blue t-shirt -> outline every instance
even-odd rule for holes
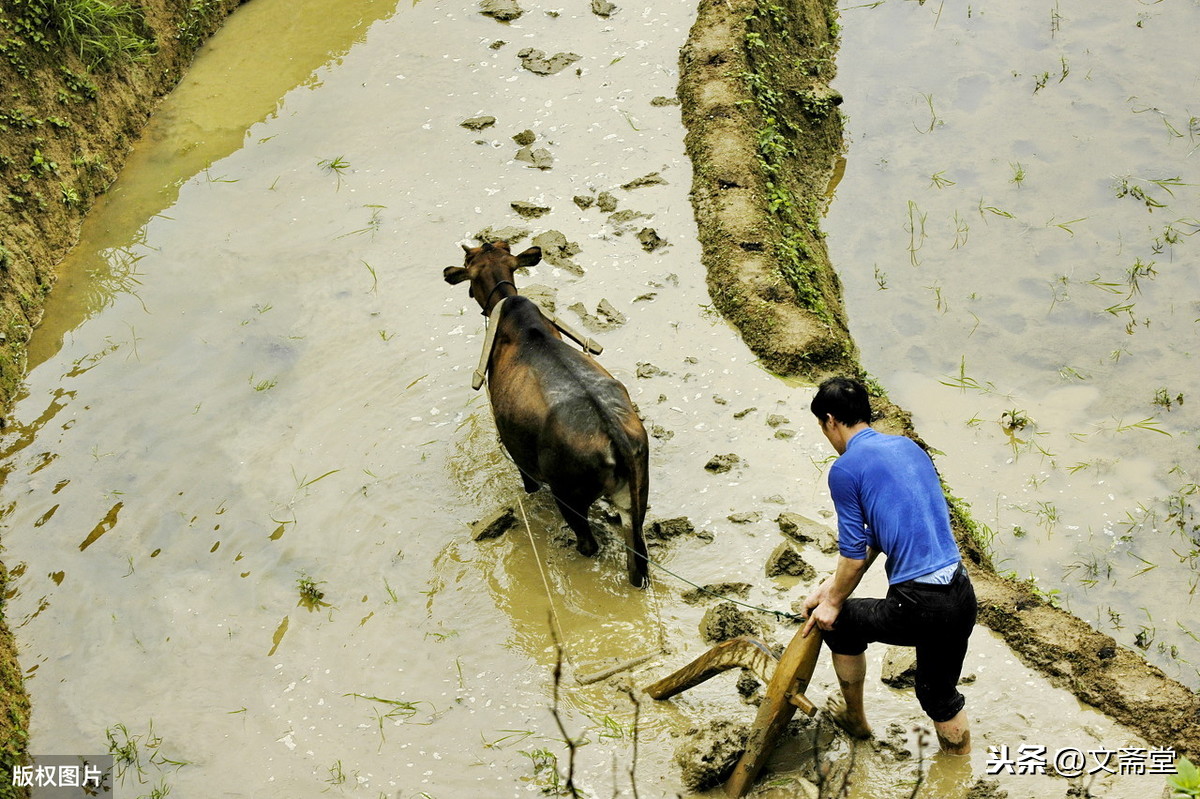
[[[887,556],[885,567],[890,585],[907,581],[960,562],[960,555],[950,527],[947,504],[937,475],[929,456],[912,440],[866,428],[849,439],[845,452],[830,467],[828,481],[838,518],[839,550],[844,557],[859,560],[866,559],[868,547],[873,547]]]

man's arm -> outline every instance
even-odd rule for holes
[[[835,573],[820,584],[805,600],[804,607],[808,617],[802,632],[802,636],[807,636],[814,625],[823,630],[829,630],[834,624],[844,602],[853,592],[878,555],[878,550],[868,547],[866,559],[853,559],[840,555]]]

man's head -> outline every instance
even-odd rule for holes
[[[848,427],[861,423],[870,423],[872,414],[866,387],[856,379],[838,376],[829,378],[822,382],[809,407],[824,427],[830,417]]]

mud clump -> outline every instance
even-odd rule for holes
[[[496,124],[496,118],[492,116],[480,116],[467,119],[460,123],[460,127],[475,131],[483,130]]]
[[[549,57],[542,51],[534,48],[526,48],[518,52],[518,57],[521,62],[522,67],[538,75],[545,76],[554,75],[580,60],[581,56],[569,52],[563,53],[561,52]]]
[[[700,622],[701,637],[706,643],[713,644],[741,636],[749,636],[756,637],[760,635],[759,626],[749,613],[739,609],[734,603],[725,601],[709,609]]]
[[[914,687],[916,682],[916,654],[914,648],[908,647],[893,646],[888,649],[882,662],[880,678],[883,683],[895,689],[905,689]]]
[[[516,515],[512,508],[507,506],[502,508],[472,525],[472,538],[475,542],[497,538],[503,535],[516,524]]]
[[[739,582],[724,582],[710,584],[684,592],[680,598],[687,604],[696,605],[708,600],[721,599],[731,596],[744,600],[748,598],[751,587],[751,583]]]
[[[668,245],[667,241],[661,238],[653,228],[644,228],[636,235],[643,249],[647,252],[653,252]]]
[[[683,784],[692,792],[704,792],[717,787],[727,780],[745,749],[749,733],[749,724],[717,719],[707,729],[695,728],[689,729],[685,737],[689,741],[677,750],[675,760],[680,767]]]
[[[616,5],[606,0],[592,0],[591,5],[591,10],[596,15],[605,18],[612,16],[618,9]]]
[[[781,532],[789,538],[798,543],[807,545],[811,544],[817,546],[824,554],[831,554],[837,551],[837,539],[835,531],[823,524],[796,513],[784,512],[777,517],[777,523]]]
[[[620,187],[626,191],[638,188],[655,185],[662,185],[667,184],[666,179],[662,177],[660,173],[654,172],[640,178],[635,179],[624,184]]]
[[[716,474],[726,473],[742,462],[741,458],[736,453],[714,455],[704,466],[705,470],[709,471]]]
[[[765,570],[768,577],[778,577],[783,576],[794,577],[808,581],[816,577],[816,572],[787,541],[780,543],[770,555],[766,564]]]
[[[551,207],[537,205],[533,203],[525,201],[514,201],[510,203],[510,207],[520,216],[527,219],[534,219],[542,217],[551,212]]]
[[[524,14],[524,10],[520,8],[515,0],[483,0],[480,4],[480,13],[502,22],[507,22],[515,20]]]
[[[477,233],[473,236],[478,242],[493,244],[503,240],[512,246],[530,236],[530,230],[525,228],[519,228],[511,226],[502,228],[495,228],[488,226]]]
[[[568,241],[564,234],[555,230],[551,230],[534,237],[531,243],[541,249],[543,260],[555,267],[561,268],[578,276],[583,276],[584,269],[571,259],[582,251],[577,243]]]
[[[597,306],[597,310],[595,314],[590,313],[581,301],[573,304],[568,308],[577,314],[589,330],[601,332],[615,329],[626,323],[627,318],[606,299],[601,299]]]
[[[648,541],[667,541],[680,537],[694,534],[695,528],[691,521],[685,517],[678,517],[664,520],[656,520],[650,524],[645,536]]]

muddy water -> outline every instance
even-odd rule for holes
[[[440,270],[462,258],[457,245],[488,225],[560,230],[578,247],[583,276],[544,263],[520,279],[557,288],[559,307],[608,299],[629,321],[602,335],[605,364],[627,384],[655,433],[651,518],[687,517],[715,540],[687,539],[653,552],[668,569],[695,582],[749,581],[751,603],[785,611],[805,587],[764,577],[763,561],[781,539],[773,519],[784,509],[831,521],[822,470],[830,452],[805,415],[810,389],[785,385],[761,371],[734,334],[707,310],[677,108],[650,100],[675,93],[676,58],[694,11],[686,2],[612,16],[540,7],[504,26],[463,5],[360,3],[343,19],[280,0],[257,0],[237,13],[204,54],[191,82],[169,98],[114,195],[94,215],[35,341],[35,365],[5,438],[4,541],[14,578],[9,610],[35,705],[33,750],[53,754],[133,746],[140,758],[124,777],[129,795],[228,796],[506,796],[541,792],[552,784],[551,758],[568,760],[552,710],[550,606],[558,617],[568,662],[558,712],[570,734],[587,738],[576,759],[577,781],[594,795],[667,796],[685,792],[672,756],[692,725],[753,717],[725,677],[668,704],[642,701],[637,715],[621,683],[643,685],[705,650],[696,630],[704,609],[679,600],[688,583],[660,571],[650,592],[630,590],[614,544],[586,562],[563,539],[545,496],[522,499],[526,524],[494,542],[472,542],[468,525],[521,495],[516,474],[497,447],[484,397],[468,388],[484,327],[473,302],[441,281]],[[982,745],[969,761],[936,762],[927,795],[956,796],[985,769],[986,744],[1117,749],[1134,738],[1028,672],[982,630],[967,667],[978,679],[966,687]],[[914,761],[884,750],[863,750],[856,795],[890,797],[915,773]],[[291,53],[310,65],[268,87],[249,78],[265,70],[246,56],[281,25],[299,31]],[[912,695],[871,684],[873,719],[907,752],[906,731],[921,721]],[[577,52],[582,58],[559,75],[537,76],[518,66],[522,48]],[[622,678],[581,688],[573,677],[638,654],[653,659]],[[529,128],[556,160],[547,172],[517,160],[513,135]],[[623,223],[571,199],[607,190],[642,219]],[[1015,797],[1062,790],[1061,780],[1002,776]],[[704,471],[710,456],[735,451],[744,464],[721,476]],[[523,199],[554,210],[526,223],[509,206]],[[650,226],[670,245],[648,254],[635,234]],[[810,694],[818,701],[831,690],[832,674],[823,663]],[[803,756],[791,744],[775,764],[787,777]],[[1111,795],[1144,794],[1146,782],[1124,778]],[[656,171],[667,183],[627,190],[618,187]],[[496,126],[472,133],[458,123],[488,113]],[[782,415],[794,437],[777,437],[768,415]],[[767,624],[769,638],[786,642],[793,628]],[[758,511],[762,520],[737,525],[730,514]],[[819,570],[832,564],[819,553],[804,553]]]
[[[949,483],[973,505],[975,517],[994,531],[998,567],[1035,580],[1039,588],[1194,688],[1200,681],[1200,629],[1196,625],[1198,535],[1194,493],[1198,479],[1195,268],[1200,222],[1200,130],[1194,100],[1200,76],[1191,53],[1200,11],[1194,3],[1099,5],[1058,1],[959,5],[892,3],[844,7],[845,32],[838,81],[849,117],[849,166],[827,223],[835,262],[841,265],[864,364],[915,417],[922,434],[946,456],[940,460]]]

